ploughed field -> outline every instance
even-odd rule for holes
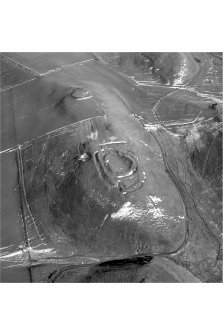
[[[1,282],[222,282],[222,53],[2,53],[1,58],[1,254]]]

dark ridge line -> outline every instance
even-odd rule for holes
[[[97,266],[100,267],[115,267],[119,266],[135,264],[138,265],[144,265],[150,263],[150,261],[155,257],[151,256],[147,255],[148,256],[136,256],[129,258],[119,259],[115,260],[111,260],[99,263]]]
[[[54,271],[48,275],[47,279],[47,283],[48,282],[54,283],[58,277],[59,277],[63,274],[62,273],[72,269],[82,267],[88,267],[86,266],[98,268],[98,271],[100,267],[102,270],[104,266],[105,267],[111,269],[116,268],[121,266],[134,265],[140,265],[140,266],[144,265],[149,264],[154,257],[149,255],[145,255],[143,256],[135,256],[128,258],[123,259],[111,260],[99,263],[95,263],[78,266],[79,265],[72,265],[67,267],[63,269]],[[54,279],[52,277],[55,275]]]

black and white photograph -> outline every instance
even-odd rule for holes
[[[74,298],[81,291],[95,290],[117,294],[116,288],[125,291],[130,286],[127,296],[133,306],[131,290],[145,297],[145,303],[152,307],[149,297],[155,288],[171,313],[172,309],[170,290],[166,300],[161,290],[177,289],[175,295],[185,294],[189,286],[208,294],[205,288],[215,286],[218,293],[222,283],[222,177],[223,51],[219,41],[213,45],[210,37],[220,32],[217,27],[206,27],[207,33],[198,34],[188,24],[189,39],[193,36],[195,43],[186,45],[187,29],[177,30],[185,22],[183,10],[178,17],[174,9],[168,16],[164,13],[169,7],[168,3],[154,9],[157,16],[147,28],[145,20],[147,9],[148,19],[153,15],[148,4],[141,19],[137,16],[144,10],[130,1],[133,8],[131,14],[139,20],[125,27],[128,10],[127,2],[116,7],[110,2],[104,9],[101,0],[94,3],[78,4],[86,17],[82,20],[72,4],[66,20],[64,12],[69,11],[65,4],[52,1],[45,11],[44,3],[36,4],[35,25],[26,11],[17,16],[17,9],[22,12],[18,3],[6,11],[12,15],[16,28],[2,31],[7,43],[0,48],[0,113],[1,117],[0,164],[1,173],[0,267],[0,287],[23,288],[26,298],[30,287],[50,292],[59,289],[61,295],[68,290]],[[107,19],[109,28],[104,38],[99,37]],[[126,334],[124,327],[107,334]],[[198,42],[206,38],[205,47],[195,47]],[[78,28],[71,31],[72,14]],[[61,35],[54,30],[49,19],[56,23]],[[184,15],[196,16],[188,8]],[[21,45],[19,36],[26,39],[25,46]],[[91,9],[97,4],[97,18]],[[32,24],[38,33],[28,32]],[[69,29],[68,48],[64,43]],[[170,34],[164,31],[170,21]],[[177,41],[171,42],[172,34],[177,36]],[[24,31],[17,35],[16,27]],[[160,35],[164,35],[165,43],[161,41]],[[2,24],[7,28],[5,16]],[[83,334],[77,328],[74,333]],[[97,332],[91,328],[88,334]],[[57,20],[56,11],[61,15]]]
[[[222,245],[221,241],[222,221],[222,53],[119,53],[1,53],[1,193],[1,280],[5,282],[165,282],[222,282]]]

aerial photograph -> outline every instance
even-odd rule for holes
[[[0,279],[1,283],[222,283],[222,114],[223,110],[222,83],[222,66],[223,54],[219,52],[142,52],[133,52],[2,52],[0,58],[1,167]]]

